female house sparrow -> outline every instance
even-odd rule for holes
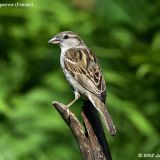
[[[116,130],[114,125],[105,105],[106,97],[106,87],[104,78],[100,68],[96,57],[92,51],[87,47],[83,41],[78,35],[73,32],[69,31],[64,31],[66,32],[61,32],[59,33],[51,39],[48,43],[56,44],[60,44],[59,45],[61,49],[60,63],[67,80],[69,81],[70,85],[74,88],[75,98],[74,100],[67,105],[68,107],[72,105],[75,101],[79,99],[81,95],[82,95],[88,98],[100,114],[105,125],[111,135],[115,135],[116,134]]]

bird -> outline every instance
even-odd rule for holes
[[[48,43],[52,44],[56,44],[60,46],[61,49],[60,60],[61,67],[63,71],[66,78],[70,84],[74,91],[75,98],[67,105],[65,106],[69,107],[78,100],[81,96],[85,97],[89,100],[99,113],[104,124],[104,125],[112,136],[116,135],[116,129],[114,124],[108,111],[105,103],[106,101],[106,85],[104,77],[97,59],[96,56],[93,51],[89,48],[87,46],[84,42],[80,37],[79,35],[72,31],[64,31],[59,33],[49,40]]]

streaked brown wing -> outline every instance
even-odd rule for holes
[[[106,94],[106,90],[105,81],[99,66],[97,60],[95,56],[89,49],[85,48],[77,48],[75,49],[70,49],[66,52],[65,57],[64,63],[66,70],[68,70],[70,73],[77,81],[80,84],[89,91],[96,95],[97,96],[104,102],[105,102]]]

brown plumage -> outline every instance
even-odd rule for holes
[[[94,54],[88,49],[81,48],[75,49],[71,48],[66,52],[64,61],[65,67],[65,68],[81,85],[86,89],[91,92],[104,102],[105,102],[106,98],[106,90],[105,81],[99,66],[97,62],[97,60]]]
[[[89,99],[100,114],[105,125],[108,130],[111,134],[111,135],[115,135],[116,134],[116,130],[114,125],[105,105],[106,97],[106,87],[104,77],[102,73],[96,57],[94,53],[88,48],[78,35],[72,32],[62,32],[57,35],[48,42],[50,43],[59,44],[61,48],[61,56],[60,60],[63,71],[67,79],[75,91],[75,100],[72,101],[68,106],[68,107],[74,103],[80,96],[81,95],[83,95]]]

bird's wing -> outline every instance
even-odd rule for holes
[[[65,69],[73,76],[78,83],[86,89],[91,92],[95,95],[99,97],[103,102],[105,102],[106,94],[106,90],[105,81],[99,66],[98,63],[98,62],[94,54],[89,49],[85,48],[79,48],[73,49],[74,48],[70,49],[66,52],[64,60]]]

